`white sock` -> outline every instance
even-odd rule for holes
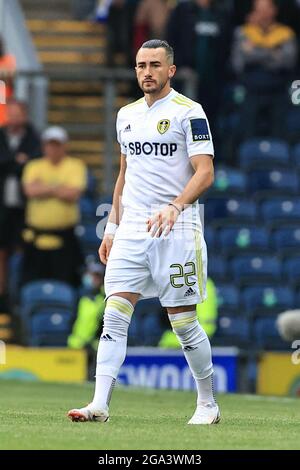
[[[197,404],[215,404],[215,401],[213,385],[213,373],[206,378],[196,380],[197,390],[198,391]]]
[[[210,342],[203,328],[201,327],[197,318],[196,311],[190,311],[176,314],[169,314],[169,319],[174,332],[177,336],[183,349],[184,354],[197,385],[198,394],[197,403],[214,403],[212,380],[213,369]]]
[[[119,296],[110,296],[107,302],[104,315],[104,325],[102,334],[99,343],[97,356],[96,377],[96,383],[95,392],[92,404],[97,409],[107,408],[109,403],[119,370],[124,361],[126,355],[127,343],[128,329],[134,308],[129,301]]]

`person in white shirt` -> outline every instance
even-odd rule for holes
[[[105,279],[106,304],[103,331],[99,344],[97,359],[95,395],[92,402],[84,408],[70,410],[68,416],[74,421],[107,421],[109,417],[109,403],[119,370],[126,356],[127,337],[128,329],[135,304],[139,299],[158,296],[162,305],[167,308],[170,323],[180,342],[187,361],[197,385],[198,394],[196,411],[188,424],[212,424],[220,421],[220,412],[213,395],[212,376],[213,372],[210,343],[196,316],[196,304],[205,300],[207,257],[197,202],[200,195],[212,185],[214,177],[213,160],[214,152],[209,124],[201,105],[178,93],[171,87],[170,82],[176,71],[173,50],[166,41],[154,39],[143,44],[136,56],[136,71],[138,83],[144,94],[144,98],[122,108],[117,116],[117,136],[121,149],[120,171],[114,190],[113,205],[99,252],[101,261],[107,265]]]

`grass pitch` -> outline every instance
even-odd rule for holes
[[[111,419],[109,423],[72,423],[66,417],[66,413],[70,408],[84,406],[91,398],[93,391],[93,385],[52,384],[29,382],[17,382],[0,380],[0,449],[86,449],[109,450],[115,449],[162,450],[190,449],[194,450],[217,449],[300,449],[299,432],[300,413],[299,400],[290,398],[275,398],[235,395],[222,395],[218,397],[222,415],[221,423],[213,426],[189,426],[185,424],[194,412],[195,394],[188,392],[118,389],[114,392],[111,405]]]

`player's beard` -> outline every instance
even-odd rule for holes
[[[157,83],[159,82],[154,82],[151,87],[147,88],[149,87],[145,86],[147,84],[142,83],[140,86],[142,90],[145,94],[151,94],[160,93],[163,88],[165,87],[169,80],[170,79],[168,79],[163,82]]]

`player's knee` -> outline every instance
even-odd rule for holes
[[[115,336],[126,336],[133,312],[134,308],[132,304],[128,300],[118,296],[112,296],[108,299],[104,314],[104,320],[103,335],[111,334]]]
[[[183,347],[189,346],[194,347],[204,340],[207,340],[207,336],[204,330],[200,325],[195,311],[191,311],[173,315],[169,315],[171,325],[174,332],[177,336],[180,342]]]

